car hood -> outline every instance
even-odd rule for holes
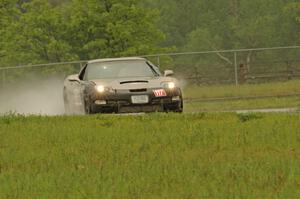
[[[176,83],[177,83],[176,79],[175,79],[171,77],[165,77],[159,76],[161,77],[134,77],[128,78],[108,79],[98,79],[92,80],[90,81],[97,85],[102,85],[106,87],[110,87],[114,89],[120,90],[125,89],[132,89],[151,88],[159,88],[163,82],[168,82],[172,81]]]

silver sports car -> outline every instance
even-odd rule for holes
[[[64,83],[64,99],[65,109],[67,114],[85,113],[85,114],[100,113],[127,113],[150,112],[183,112],[183,102],[182,93],[177,80],[172,77],[174,71],[166,70],[162,76],[158,68],[149,61],[143,58],[119,58],[115,59],[102,59],[89,61],[81,70],[79,74],[68,76]]]

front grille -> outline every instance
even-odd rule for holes
[[[128,91],[132,92],[146,92],[148,90],[146,89],[132,89]]]

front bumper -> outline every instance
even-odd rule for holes
[[[91,107],[91,113],[111,113],[113,112],[118,113],[127,113],[150,112],[177,111],[181,111],[183,107],[182,106],[182,94],[180,88],[168,89],[164,89],[167,95],[163,97],[155,97],[154,91],[163,88],[153,88],[149,89],[145,89],[123,90],[116,90],[109,92],[99,93],[95,92],[91,97],[90,101]],[[141,95],[147,95],[149,100],[148,99],[148,103],[136,104],[132,102],[132,96],[139,96]],[[98,103],[101,102],[101,104]]]

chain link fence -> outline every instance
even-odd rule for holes
[[[202,84],[235,84],[256,83],[274,81],[288,80],[300,78],[300,46],[293,46],[291,47],[281,47],[271,48],[249,49],[216,51],[200,52],[175,53],[145,56],[164,69],[169,68],[173,68],[176,72],[178,76],[187,80],[191,83]]]
[[[139,56],[147,58],[157,65],[163,70],[168,69],[173,69],[176,75],[179,79],[183,79],[193,84],[236,84],[255,83],[273,81],[290,80],[300,78],[300,46],[293,46],[289,47],[264,48],[256,49],[227,50],[221,51],[194,52],[178,53],[173,53]],[[54,78],[63,79],[68,75],[77,73],[87,61],[77,61],[73,62],[67,62],[20,66],[8,67],[0,68],[0,81],[3,89],[5,85],[47,78]]]

